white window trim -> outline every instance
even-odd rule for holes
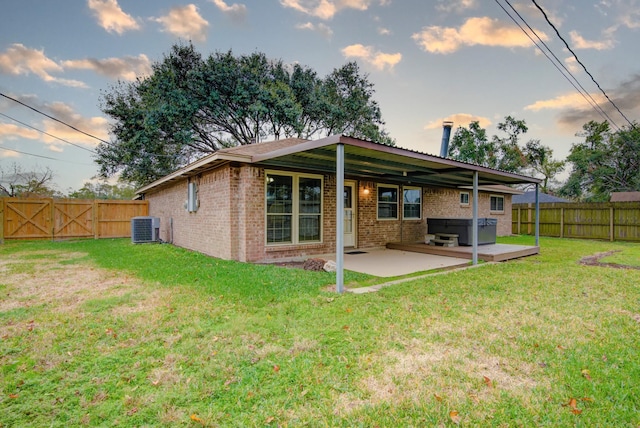
[[[460,192],[459,199],[460,206],[465,207],[471,206],[470,205],[471,198],[469,192]],[[461,196],[464,194],[468,195],[467,196],[467,203],[463,203],[461,200]]]
[[[420,220],[422,219],[422,215],[423,203],[422,205],[423,197],[422,189],[421,187],[413,186],[403,186],[402,193],[402,199],[403,203],[402,206],[402,212],[403,220]],[[417,217],[405,217],[404,214],[404,203],[405,205],[404,196],[404,191],[406,190],[418,190],[420,193],[419,212],[419,216]],[[415,204],[410,204],[413,205]]]
[[[322,175],[300,173],[296,173],[274,170],[265,170],[265,184],[263,194],[265,203],[264,212],[264,216],[265,246],[272,247],[298,245],[307,245],[309,244],[316,245],[323,242],[324,210],[324,176]],[[292,223],[292,228],[291,232],[292,240],[289,242],[281,242],[269,243],[267,240],[267,220],[268,216],[266,199],[267,195],[267,187],[269,175],[287,176],[292,177]],[[300,216],[299,207],[299,178],[311,178],[320,180],[321,196],[320,205],[320,240],[299,242],[299,220]]]
[[[489,208],[491,213],[504,213],[505,201],[505,196],[503,195],[492,194],[490,195],[489,204]],[[495,210],[491,209],[491,198],[500,198],[502,199],[502,203],[503,209],[501,210]]]
[[[376,202],[376,216],[377,220],[382,221],[396,221],[400,218],[399,205],[400,191],[398,185],[387,184],[381,183],[377,183]],[[396,204],[396,213],[397,213],[396,217],[390,218],[392,217],[386,218],[387,217],[379,218],[379,207],[380,199],[379,201],[380,191],[380,187],[389,188],[395,188],[397,197]]]

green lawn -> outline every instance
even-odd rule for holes
[[[541,255],[423,278],[362,295],[338,295],[327,290],[334,281],[333,274],[222,261],[167,245],[132,245],[129,240],[101,240],[10,243],[0,246],[0,427],[45,426],[366,426],[640,426],[640,270],[579,265],[581,257],[616,250],[619,260],[638,265],[639,244],[541,238]],[[352,286],[369,285],[383,280],[349,272],[344,281]],[[508,238],[501,242],[533,244],[532,237]]]

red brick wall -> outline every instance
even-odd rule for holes
[[[149,215],[161,217],[161,239],[169,242],[171,238],[170,222],[173,218],[173,241],[175,245],[220,258],[251,262],[300,257],[335,252],[336,206],[335,175],[323,175],[323,239],[321,243],[294,245],[266,245],[265,228],[265,169],[246,165],[227,165],[212,171],[190,178],[198,184],[199,209],[191,214],[183,207],[187,197],[187,180],[182,180],[145,196],[149,203]],[[402,186],[399,187],[399,220],[377,220],[377,183],[370,181],[358,181],[356,245],[360,248],[382,247],[389,242],[406,242],[423,241],[426,233],[426,219],[435,217],[472,218],[472,191],[469,206],[464,207],[459,204],[460,191],[426,187],[422,191],[423,215],[421,220],[402,220]],[[509,235],[511,231],[511,195],[504,195],[504,213],[489,212],[489,193],[480,193],[479,217],[493,217],[498,219],[497,235]]]

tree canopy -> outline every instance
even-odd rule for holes
[[[567,159],[572,165],[572,169],[568,179],[560,190],[560,194],[571,198],[589,201],[608,201],[612,192],[627,191],[640,191],[640,130],[636,124],[612,132],[608,122],[601,122],[591,121],[583,125],[583,131],[577,135],[584,138],[584,142],[573,145]]]
[[[164,58],[153,65],[151,75],[132,82],[119,82],[101,95],[101,109],[112,121],[113,142],[99,144],[97,160],[101,176],[107,177],[119,172],[122,179],[140,185],[148,183],[173,171],[195,159],[223,148],[288,137],[306,138],[321,137],[340,133],[388,144],[394,143],[385,130],[379,106],[373,99],[374,88],[355,62],[350,62],[321,78],[310,68],[298,64],[288,65],[279,60],[268,59],[263,53],[236,56],[231,51],[214,53],[205,58],[190,44],[176,44]]]
[[[520,138],[529,130],[525,122],[507,115],[503,121],[496,126],[504,135],[494,135],[489,139],[485,129],[481,128],[478,121],[471,122],[468,128],[459,127],[452,138],[449,150],[451,158],[462,161],[514,173],[523,173],[541,178],[543,182],[541,188],[543,192],[552,191],[551,186],[558,184],[554,177],[564,169],[564,162],[552,159],[553,152],[550,148],[541,144],[539,140],[529,140],[524,146],[520,146]]]

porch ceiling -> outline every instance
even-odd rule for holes
[[[537,179],[420,153],[341,136],[338,141],[345,146],[345,176],[353,178],[379,180],[394,183],[425,185],[454,188],[472,185],[474,172],[479,171],[479,186],[504,184],[539,183]],[[310,172],[336,173],[336,154],[337,144],[311,144],[303,150],[285,150],[253,158],[253,162],[267,167],[306,170]]]

